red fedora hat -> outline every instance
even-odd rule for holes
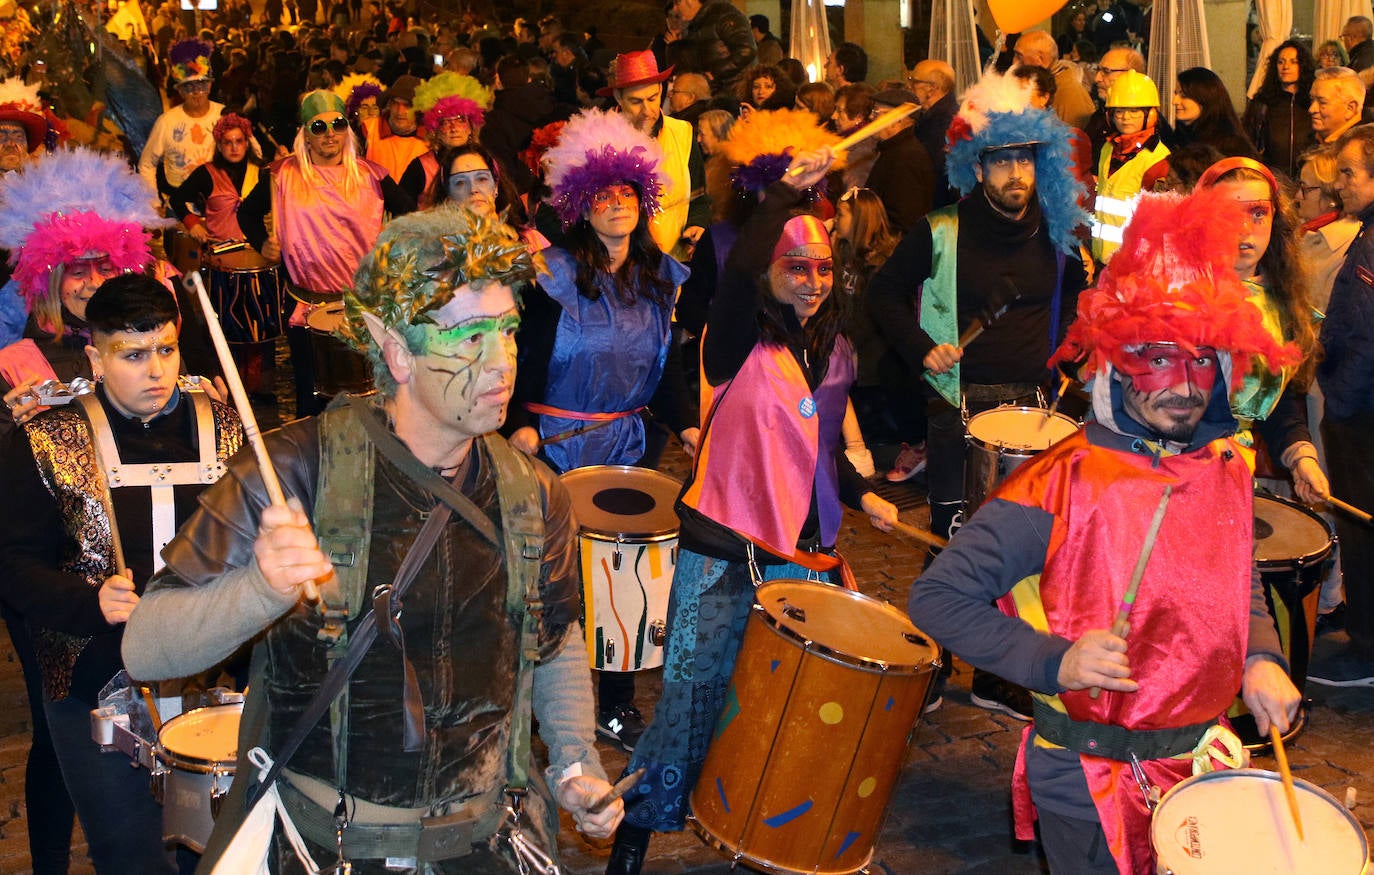
[[[658,69],[657,60],[652,51],[644,50],[619,54],[615,58],[610,70],[610,84],[606,87],[598,90],[597,95],[603,97],[611,96],[615,90],[650,84],[662,83],[672,75],[673,65],[661,72]]]

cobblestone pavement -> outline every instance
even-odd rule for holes
[[[1037,847],[1012,841],[1008,784],[1022,723],[971,706],[968,692],[971,670],[957,662],[941,708],[922,719],[910,746],[872,867],[874,875],[946,875],[952,873],[1015,875],[1044,871]],[[1374,823],[1374,690],[1333,690],[1310,684],[1307,691],[1313,700],[1308,728],[1288,747],[1294,775],[1322,787],[1341,800],[1352,786],[1360,803],[1353,812],[1368,834]],[[27,745],[27,714],[19,669],[7,639],[0,632],[0,874],[24,875],[30,871],[23,803],[23,760]],[[917,545],[873,530],[863,516],[848,511],[839,541],[865,593],[901,607],[924,554]],[[646,873],[720,875],[730,871],[728,860],[691,833],[654,837]],[[567,875],[600,875],[609,849],[590,845],[578,837],[567,818],[560,842]],[[923,527],[927,520],[918,484],[882,485],[880,491],[899,505],[907,522]],[[643,673],[639,698],[647,715],[660,686],[659,670]],[[602,755],[608,771],[617,775],[624,766],[625,755],[603,744]],[[72,871],[81,875],[93,872],[79,845]],[[684,463],[680,457],[670,457],[664,469],[681,475]],[[1257,767],[1274,768],[1271,758],[1256,758]],[[1330,637],[1319,640],[1319,649],[1337,643]],[[1315,858],[1321,849],[1304,847],[1304,854]]]

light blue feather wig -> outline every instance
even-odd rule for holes
[[[1078,203],[1085,191],[1071,171],[1070,129],[1050,110],[1030,106],[1031,84],[1014,76],[989,72],[963,94],[959,110],[948,130],[946,167],[950,183],[964,196],[979,185],[975,170],[986,152],[1010,145],[1035,144],[1036,186],[1037,197],[1054,247],[1071,254],[1078,252],[1079,242],[1073,231],[1090,219]]]

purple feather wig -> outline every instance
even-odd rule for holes
[[[378,98],[379,104],[383,90],[380,86],[369,82],[365,82],[352,89],[345,102],[347,117],[356,120],[359,107],[369,97]]]
[[[619,112],[588,109],[570,119],[563,129],[557,143],[545,153],[542,160],[546,181],[552,193],[550,202],[566,229],[589,211],[593,195],[611,185],[627,182],[638,190],[640,210],[650,217],[658,213],[660,197],[670,181],[661,167],[664,156],[657,142],[636,129]]]

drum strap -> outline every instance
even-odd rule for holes
[[[859,589],[850,565],[838,551],[826,552],[795,550],[789,555],[780,557],[794,564],[818,573],[830,573],[838,570],[838,575],[843,588],[855,591]],[[757,550],[777,556],[775,551],[750,536],[737,532],[735,534],[747,539],[751,548],[750,553],[751,574],[755,564],[753,560],[753,550]],[[753,574],[756,587],[761,581],[761,576]]]
[[[196,462],[137,464],[123,464],[106,412],[95,393],[77,396],[75,400],[89,422],[92,444],[106,491],[123,487],[147,487],[151,494],[151,529],[153,568],[155,572],[162,568],[161,550],[176,534],[175,501],[174,487],[178,485],[214,483],[224,473],[225,467],[218,455],[213,410],[209,400],[202,391],[181,390],[181,398],[194,406],[198,458]],[[112,518],[110,524],[113,531],[117,523]]]
[[[1032,697],[1035,734],[1050,743],[1079,753],[1127,762],[1134,756],[1141,760],[1168,758],[1192,753],[1209,728],[1216,724],[1215,720],[1182,727],[1153,730],[1130,730],[1120,726],[1076,720],[1044,703],[1037,697]]]

